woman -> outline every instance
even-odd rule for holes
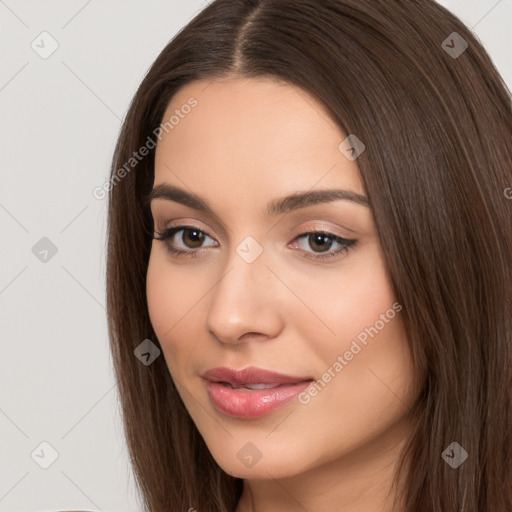
[[[109,334],[122,405],[128,447],[146,510],[153,512],[188,511],[270,512],[288,510],[439,512],[504,512],[512,510],[512,285],[512,203],[507,192],[512,185],[512,117],[510,93],[486,52],[470,31],[448,11],[430,0],[216,0],[199,13],[164,49],[143,80],[126,116],[115,152],[110,183],[107,282]]]

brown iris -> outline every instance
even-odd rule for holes
[[[332,245],[331,237],[325,234],[317,233],[311,233],[308,237],[308,241],[314,250],[317,246],[320,252],[324,252],[327,250],[329,250]],[[325,246],[325,243],[328,243],[328,247]],[[320,244],[324,244],[323,246]]]
[[[182,240],[185,244],[186,246],[191,248],[192,249],[201,247],[204,241],[204,232],[203,234],[200,230],[194,229],[183,229]],[[190,238],[192,241],[190,245],[189,244],[185,242],[185,235],[187,232],[193,234]],[[196,244],[198,245],[193,245]]]

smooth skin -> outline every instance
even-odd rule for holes
[[[305,405],[295,399],[265,417],[247,420],[224,415],[210,401],[201,374],[211,368],[256,366],[286,374],[319,379],[348,350],[358,334],[375,324],[395,303],[370,207],[346,200],[315,204],[273,218],[267,211],[268,202],[296,193],[314,190],[344,189],[366,196],[357,165],[340,152],[339,145],[346,138],[322,104],[300,88],[269,78],[254,79],[226,78],[222,80],[193,82],[176,93],[164,116],[165,121],[193,96],[198,103],[171,131],[164,133],[156,148],[154,186],[167,183],[199,196],[211,206],[214,216],[165,198],[152,199],[151,208],[157,233],[179,225],[192,225],[194,229],[180,231],[165,241],[153,240],[147,276],[147,296],[150,318],[174,382],[187,409],[217,463],[226,473],[244,479],[244,490],[236,512],[336,511],[341,512],[391,512],[391,481],[397,458],[410,429],[408,411],[414,399],[412,359],[399,312],[379,332]],[[250,236],[263,252],[249,264],[236,250]],[[262,457],[250,468],[236,454],[248,443],[253,443]],[[332,236],[356,240],[356,244],[332,257],[316,261],[310,258],[336,252],[341,246]],[[332,234],[323,241],[302,234],[317,230]],[[169,246],[193,252],[195,256],[170,254]]]

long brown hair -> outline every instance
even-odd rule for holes
[[[168,104],[179,89],[195,80],[225,77],[272,77],[301,88],[321,101],[345,134],[355,134],[367,147],[357,161],[373,213],[391,283],[403,315],[421,393],[410,410],[415,425],[400,461],[405,512],[512,512],[512,199],[512,113],[510,93],[486,51],[468,28],[448,10],[430,0],[215,0],[186,25],[162,51],[140,84],[123,124],[113,159],[109,187],[107,281],[108,326],[128,448],[145,511],[162,512],[195,509],[201,512],[233,512],[242,492],[242,480],[228,475],[217,465],[179,397],[162,356],[146,367],[134,354],[134,349],[146,338],[161,348],[150,323],[146,298],[146,275],[153,231],[152,217],[144,199],[154,183],[154,149],[134,164],[133,154],[155,137]],[[442,453],[455,441],[469,454],[456,470],[443,460]]]

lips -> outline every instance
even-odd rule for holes
[[[211,382],[217,382],[229,384],[233,387],[242,387],[248,385],[265,385],[265,387],[275,387],[286,384],[293,384],[312,380],[312,377],[291,376],[251,366],[239,370],[225,367],[218,367],[209,370],[202,375],[203,378]]]
[[[313,378],[308,377],[290,376],[254,367],[250,367],[239,370],[223,367],[211,369],[202,375],[206,382],[206,388],[210,401],[218,410],[226,415],[242,419],[257,418],[269,414],[281,406],[289,402],[308,387]]]

